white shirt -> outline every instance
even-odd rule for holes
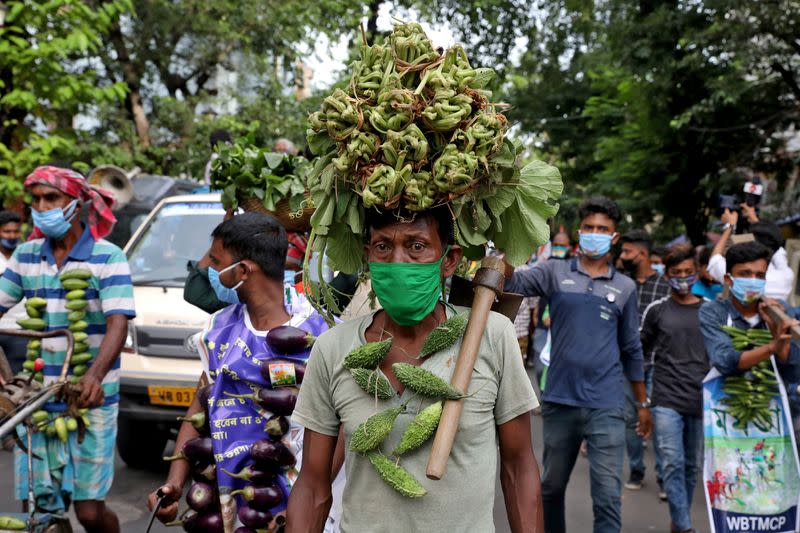
[[[15,322],[20,319],[24,319],[28,317],[25,307],[25,299],[23,298],[19,303],[14,306],[0,318],[0,329],[21,329],[19,325]],[[0,254],[0,274],[6,270],[8,259],[1,252]]]
[[[781,246],[773,255],[767,270],[766,277],[765,296],[783,300],[787,300],[792,291],[794,283],[794,273],[788,264],[788,256],[785,249]],[[707,269],[710,275],[719,282],[723,284],[726,271],[726,261],[724,256],[720,254],[716,254],[711,256]]]

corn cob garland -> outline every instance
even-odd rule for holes
[[[778,393],[778,384],[770,360],[765,360],[756,365],[743,375],[725,377],[722,389],[727,394],[719,401],[726,406],[726,410],[734,419],[734,428],[746,431],[751,424],[761,431],[768,431],[772,426],[772,416],[770,410],[770,405],[773,399]],[[735,349],[739,351],[765,345],[772,341],[772,335],[768,330],[760,329],[751,329],[745,330],[729,326],[721,327],[731,338]]]
[[[90,286],[89,281],[93,274],[87,269],[72,269],[63,273],[60,277],[61,284],[66,291],[66,307],[69,312],[68,317],[69,324],[68,328],[73,334],[75,343],[73,349],[73,353],[70,365],[70,374],[69,381],[76,384],[90,367],[93,357],[89,350],[88,335],[85,331],[89,326],[85,320],[87,311],[86,289]]]

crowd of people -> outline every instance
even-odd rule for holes
[[[589,456],[595,531],[620,531],[622,489],[641,490],[645,479],[643,452],[648,434],[652,433],[659,498],[668,502],[672,532],[694,531],[690,513],[694,490],[701,475],[704,442],[702,385],[712,366],[725,376],[738,375],[775,354],[781,376],[791,392],[800,379],[800,346],[789,338],[789,328],[798,322],[793,319],[777,325],[763,309],[775,304],[797,315],[785,304],[795,284],[779,227],[759,220],[754,208],[744,203],[740,206],[751,241],[730,245],[740,213],[726,209],[721,216],[721,233],[713,247],[677,244],[669,248],[655,247],[648,232],[639,228],[620,234],[617,229],[622,215],[617,205],[607,198],[594,198],[581,205],[579,239],[576,247],[562,231],[523,269],[516,269],[505,288],[538,299],[527,331],[517,332],[534,340],[526,355],[528,367],[546,368],[547,385],[541,384],[544,446],[542,484],[546,532],[565,532],[564,491],[579,452]],[[735,349],[723,326],[769,329],[774,340],[763,347],[743,351]],[[790,394],[793,418],[800,412],[796,394]],[[623,461],[627,453],[630,475],[622,485]]]
[[[375,456],[356,453],[348,444],[377,405],[397,409],[396,423],[385,439],[397,443],[416,414],[437,403],[412,393],[393,371],[397,364],[414,365],[447,376],[458,352],[460,341],[422,359],[416,357],[431,333],[465,309],[447,304],[441,290],[463,260],[449,210],[436,207],[407,220],[388,213],[370,215],[363,245],[378,306],[330,328],[294,287],[306,241],[289,233],[272,216],[256,213],[228,214],[211,235],[211,246],[187,280],[186,299],[214,314],[194,342],[204,369],[197,388],[210,384],[213,397],[223,398],[245,380],[255,389],[269,387],[268,378],[247,365],[272,357],[263,340],[269,331],[281,326],[299,327],[318,338],[310,352],[285,443],[297,453],[299,476],[283,475],[289,503],[275,515],[270,531],[492,531],[495,478],[498,468],[511,530],[559,533],[567,531],[565,493],[574,465],[583,451],[589,463],[595,533],[621,532],[622,490],[639,490],[647,480],[642,451],[649,439],[657,457],[654,479],[669,507],[670,532],[693,532],[690,510],[703,461],[703,381],[712,366],[724,375],[736,375],[774,356],[786,384],[800,382],[800,344],[790,340],[789,330],[798,320],[774,321],[763,307],[776,304],[795,316],[785,301],[794,284],[779,231],[744,205],[742,211],[754,240],[728,245],[739,221],[737,212],[725,211],[721,239],[711,248],[683,244],[658,249],[645,229],[621,231],[622,212],[613,200],[596,196],[581,204],[575,243],[563,229],[525,268],[506,267],[505,290],[526,297],[515,325],[500,314],[491,313],[477,350],[477,360],[445,478],[403,490],[425,494],[421,501],[402,496],[374,473]],[[120,249],[103,240],[113,222],[109,202],[73,170],[49,166],[36,169],[24,183],[33,200],[34,239],[21,243],[19,216],[0,212],[0,312],[10,319],[24,298],[45,297],[53,328],[66,326],[68,313],[58,275],[72,268],[89,268],[94,279],[86,292],[87,345],[95,361],[79,382],[79,407],[90,409],[86,439],[62,442],[35,434],[37,507],[54,511],[74,503],[79,521],[88,532],[119,532],[118,518],[104,502],[112,481],[117,408],[119,355],[134,309],[129,268]],[[377,367],[392,389],[385,399],[363,393],[343,361],[354,349],[389,338],[393,341]],[[149,494],[148,505],[164,523],[176,519],[179,501],[191,474],[187,460],[173,461],[165,484]],[[738,350],[721,326],[768,329],[774,339],[761,347]],[[56,380],[64,355],[63,341],[48,338],[45,353],[45,382]],[[531,412],[542,414],[542,474],[532,449]],[[27,497],[27,465],[19,451],[15,463],[18,499]],[[424,472],[427,452],[402,457],[405,470]],[[177,435],[176,450],[198,435],[197,428],[186,421]],[[24,358],[24,349],[1,337],[0,343],[17,366]],[[189,419],[205,410],[198,394],[186,413]],[[239,416],[247,417],[252,404],[231,402]],[[534,368],[540,399],[524,366]],[[623,465],[628,456],[630,476],[623,484]],[[213,419],[219,403],[211,402],[208,415]],[[220,491],[223,509],[232,498]]]

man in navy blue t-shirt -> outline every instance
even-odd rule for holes
[[[508,279],[504,290],[530,296],[544,296],[550,304],[552,346],[547,388],[543,395],[544,448],[542,486],[545,528],[548,533],[566,532],[564,501],[566,487],[583,439],[588,443],[595,533],[619,532],[621,527],[621,481],[625,447],[624,380],[630,381],[638,403],[638,432],[645,437],[649,436],[652,424],[644,382],[642,349],[639,334],[639,320],[635,282],[615,270],[609,259],[610,246],[618,239],[617,226],[622,214],[615,202],[598,196],[585,201],[580,208],[580,254],[570,261],[546,261],[529,270],[515,273]]]

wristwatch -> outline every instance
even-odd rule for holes
[[[727,229],[734,228],[735,230],[734,225],[733,227],[731,223],[725,223],[722,227],[722,231],[729,230]]]
[[[651,408],[652,404],[650,399],[649,398],[644,402],[637,402],[637,406],[642,409],[647,409]]]

